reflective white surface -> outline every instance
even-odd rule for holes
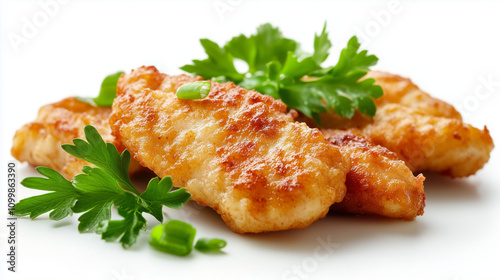
[[[284,34],[302,43],[302,48],[311,52],[314,32],[320,32],[326,19],[334,51],[326,63],[332,63],[351,35],[358,35],[364,47],[381,59],[375,68],[409,77],[426,92],[461,107],[465,120],[479,127],[487,125],[496,143],[500,140],[499,112],[500,98],[500,40],[498,34],[500,5],[493,2],[424,2],[372,1],[368,2],[328,1],[242,1],[231,0],[170,2],[166,1],[69,1],[65,2],[41,1],[2,1],[0,5],[0,79],[1,165],[1,209],[6,209],[6,172],[12,136],[19,126],[34,119],[40,106],[71,95],[96,96],[103,77],[118,70],[128,71],[142,65],[155,65],[160,71],[173,74],[182,73],[178,68],[194,59],[205,58],[198,38],[210,38],[222,45],[234,35],[252,33],[259,24],[269,22],[280,27]],[[426,173],[425,191],[427,196],[425,214],[412,222],[373,217],[330,215],[306,229],[255,235],[239,235],[231,232],[216,213],[209,209],[190,204],[182,211],[166,210],[172,216],[191,222],[198,230],[198,237],[219,237],[228,240],[223,254],[209,255],[196,252],[185,259],[157,252],[147,244],[148,232],[143,232],[137,244],[128,250],[123,250],[119,243],[106,243],[96,234],[78,234],[77,215],[55,223],[44,216],[33,221],[18,219],[18,273],[7,272],[5,260],[0,262],[1,279],[137,279],[373,279],[499,279],[498,260],[500,256],[500,157],[498,148],[493,151],[491,160],[476,176],[454,180]],[[19,177],[37,175],[32,167],[19,165]],[[1,256],[6,256],[6,226],[1,226]],[[18,196],[23,198],[37,193],[19,186]],[[157,224],[152,218],[149,229]]]

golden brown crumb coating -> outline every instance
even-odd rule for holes
[[[457,119],[442,117],[430,116],[418,110],[396,104],[389,104],[380,108],[372,123],[363,128],[363,134],[367,135],[374,143],[379,144],[398,154],[399,158],[405,161],[414,172],[426,170],[434,171],[452,177],[462,177],[474,174],[489,160],[490,153],[494,146],[492,139],[486,127],[482,130],[476,128]]]
[[[27,162],[34,166],[45,166],[54,169],[63,175],[66,179],[71,179],[76,175],[80,173],[83,166],[90,165],[88,162],[76,158],[66,153],[61,147],[62,144],[72,143],[72,139],[85,137],[83,130],[85,125],[93,125],[99,132],[105,141],[117,144],[112,136],[108,121],[111,111],[111,107],[97,107],[70,97],[58,102],[46,105],[40,108],[36,120],[21,127],[16,133],[13,140],[13,146],[11,150],[12,155],[18,160],[22,162]],[[130,171],[133,173],[141,169],[140,165],[136,161],[131,161]]]
[[[140,162],[152,170],[160,177],[171,176],[175,187],[185,187],[195,201],[216,210],[232,230],[238,233],[275,231],[305,227],[326,214],[333,203],[341,201],[345,194],[345,177],[349,167],[349,160],[343,157],[338,148],[328,143],[321,132],[296,122],[286,112],[286,107],[282,102],[254,91],[249,91],[229,83],[213,83],[209,96],[200,100],[180,100],[175,93],[177,88],[185,83],[201,80],[183,75],[171,76],[159,73],[155,67],[142,67],[120,78],[118,85],[118,96],[115,100],[110,121],[113,133]]]
[[[347,193],[343,201],[332,206],[332,211],[359,214],[369,214],[401,219],[412,220],[418,215],[422,215],[424,211],[425,199],[423,182],[425,178],[421,174],[415,177],[403,161],[399,160],[396,154],[383,147],[374,144],[367,138],[363,136],[355,128],[347,131],[340,130],[324,129],[322,131],[329,142],[338,147],[342,153],[350,157],[351,161],[351,167],[346,180]]]
[[[363,116],[358,113],[350,120],[340,118],[334,113],[323,114],[321,117],[324,127],[337,129],[358,128],[367,137],[376,144],[383,146],[396,153],[400,159],[405,161],[413,172],[434,171],[452,177],[462,177],[474,174],[488,162],[490,153],[494,146],[492,139],[486,127],[481,130],[463,122],[461,116],[452,105],[432,97],[418,88],[411,80],[387,73],[374,71],[368,73],[367,77],[375,78],[377,84],[383,88],[384,96],[376,100],[377,106],[377,112],[373,119]],[[313,122],[302,117],[310,126],[315,126]]]
[[[380,98],[375,100],[378,107],[388,104],[399,104],[403,106],[412,108],[417,110],[423,114],[431,116],[451,118],[454,119],[461,119],[461,115],[452,105],[433,97],[427,93],[421,90],[409,79],[401,77],[401,76],[379,71],[370,71],[365,78],[374,78],[377,84],[381,86],[385,94]]]

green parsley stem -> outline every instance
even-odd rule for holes
[[[135,188],[131,183],[126,181],[126,180],[119,177],[115,177],[115,178],[118,182],[121,187],[126,189],[139,196],[141,193],[135,189]]]

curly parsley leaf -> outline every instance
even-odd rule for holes
[[[132,198],[132,200],[134,196],[120,187],[116,181],[104,171],[99,168],[93,168],[86,166],[81,170],[85,173],[74,176],[74,182],[82,194],[73,208],[74,212],[79,213],[86,212],[79,217],[80,224],[79,224],[78,228],[80,232],[88,232],[94,230],[97,225],[103,221],[111,219],[111,207],[113,204],[117,205],[121,201]]]
[[[183,189],[172,190],[172,181],[170,177],[166,177],[161,180],[155,178],[150,181],[144,193],[139,194],[132,184],[128,175],[128,167],[130,163],[130,153],[126,150],[120,155],[113,144],[105,142],[93,126],[86,126],[84,130],[87,141],[78,138],[73,141],[75,145],[64,145],[64,150],[76,157],[88,161],[97,167],[86,166],[81,169],[83,173],[75,176],[71,182],[55,171],[46,167],[37,167],[38,172],[45,177],[28,177],[21,182],[24,187],[51,192],[46,194],[30,197],[19,201],[15,206],[15,215],[24,216],[28,215],[33,219],[42,214],[50,212],[50,219],[59,220],[75,213],[83,213],[79,218],[79,232],[95,231],[101,234],[103,239],[110,241],[120,238],[123,247],[128,248],[134,244],[141,230],[145,229],[146,221],[142,214],[147,213],[153,215],[158,221],[163,222],[162,206],[165,206],[179,210],[192,196]],[[111,220],[111,206],[116,207],[123,220]]]
[[[24,179],[21,184],[28,188],[46,191],[52,191],[49,193],[31,197],[22,200],[15,205],[15,211],[16,215],[23,216],[29,215],[32,220],[44,213],[50,212],[50,219],[55,220],[60,220],[74,213],[72,209],[77,200],[78,192],[71,182],[66,180],[62,175],[51,169],[46,167],[37,167],[36,170],[46,178],[38,177],[29,177]]]
[[[172,186],[172,181],[170,177],[166,177],[160,180],[156,177],[151,179],[145,192],[139,196],[146,202],[146,206],[151,214],[161,222],[163,221],[163,217],[161,211],[162,205],[175,209],[181,209],[183,204],[190,200],[191,195],[187,193],[185,189],[178,189],[171,192]]]
[[[280,95],[286,100],[285,103],[290,104],[301,111],[306,115],[314,119],[318,123],[320,123],[319,114],[327,112],[333,109],[339,116],[350,118],[354,115],[356,108],[361,113],[372,117],[376,111],[375,103],[373,102],[373,98],[380,98],[383,94],[381,87],[374,84],[375,80],[371,79],[360,80],[366,74],[370,66],[375,65],[378,59],[373,55],[367,55],[367,51],[359,51],[360,44],[355,36],[349,40],[347,47],[342,50],[337,64],[334,66],[317,70],[310,73],[311,78],[306,80],[302,79],[297,80],[292,84],[283,84],[283,92],[286,94]],[[300,65],[296,65],[295,69],[301,69]]]
[[[119,72],[109,75],[105,78],[101,84],[100,94],[95,98],[81,97],[77,97],[77,99],[83,102],[94,104],[98,106],[106,107],[110,107],[116,97],[117,83],[120,77],[124,72],[120,71]]]
[[[87,125],[84,130],[88,142],[81,139],[74,139],[73,141],[74,145],[68,144],[63,144],[61,147],[68,153],[77,158],[82,159],[102,169],[121,185],[121,186],[134,193],[139,194],[132,184],[128,172],[131,156],[127,149],[120,155],[116,147],[111,143],[105,143],[97,130],[93,126]]]
[[[244,43],[252,48],[252,52],[254,55],[249,59],[245,59],[242,55],[241,57],[235,56],[248,63],[250,73],[254,73],[259,70],[263,71],[267,69],[267,64],[271,61],[275,60],[282,64],[285,62],[288,52],[290,51],[294,52],[297,48],[297,43],[290,39],[283,37],[281,31],[277,28],[272,27],[270,24],[263,24],[257,28],[257,33],[248,38],[247,42]],[[239,51],[238,46],[232,45],[230,41],[227,45],[228,51],[233,55]]]
[[[314,52],[312,56],[315,62],[319,65],[326,60],[329,55],[329,51],[332,46],[332,45],[328,37],[328,33],[326,31],[326,21],[325,23],[322,32],[319,36],[315,34],[314,43]]]
[[[379,60],[375,55],[368,55],[366,50],[359,50],[360,44],[355,36],[350,39],[346,47],[342,50],[336,65],[324,68],[320,66],[329,55],[329,51],[332,45],[328,37],[325,23],[322,32],[314,38],[314,54],[307,54],[298,49],[298,43],[290,39],[284,37],[280,31],[269,24],[264,24],[257,28],[257,33],[249,37],[242,35],[232,38],[223,48],[214,43],[224,54],[224,65],[231,72],[217,71],[221,69],[217,63],[210,63],[211,54],[209,49],[205,48],[209,58],[205,60],[202,68],[196,59],[193,64],[180,67],[184,71],[219,81],[232,81],[245,88],[255,90],[282,100],[289,108],[298,110],[321,125],[319,114],[333,111],[342,117],[351,118],[357,110],[361,113],[370,116],[374,116],[376,109],[373,99],[382,96],[382,90],[378,85],[374,85],[374,79],[362,79],[373,65]],[[235,70],[234,59],[240,59],[247,63],[249,68],[248,73],[240,73]]]
[[[200,41],[206,52],[208,56],[208,58],[204,60],[193,60],[193,65],[186,65],[180,68],[186,72],[195,73],[201,76],[206,77],[218,77],[223,76],[231,80],[237,81],[242,79],[244,75],[239,73],[236,69],[233,62],[233,58],[229,52],[224,48],[219,47],[216,43],[207,39],[201,39]]]
[[[124,248],[128,248],[135,243],[139,234],[141,230],[145,230],[146,226],[146,221],[142,215],[141,211],[134,210],[121,215],[125,218],[121,220],[108,220],[101,222],[96,230],[96,232],[102,235],[102,239],[109,241],[114,241],[119,238],[121,243]]]

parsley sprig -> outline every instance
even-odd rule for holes
[[[82,97],[77,97],[78,100],[95,105],[104,107],[108,107],[112,106],[114,99],[116,98],[117,84],[120,77],[125,72],[120,71],[113,74],[108,75],[102,82],[99,94],[96,98]]]
[[[165,177],[160,180],[156,177],[148,183],[146,191],[141,194],[134,187],[129,178],[128,169],[130,162],[130,154],[126,149],[120,155],[113,143],[106,143],[93,126],[87,125],[84,130],[87,141],[78,138],[73,141],[74,145],[67,144],[62,146],[65,151],[78,158],[89,162],[96,167],[84,166],[81,174],[76,175],[72,181],[67,180],[60,174],[54,170],[46,167],[36,167],[37,171],[45,177],[27,177],[21,183],[24,187],[50,192],[21,200],[15,207],[15,212],[19,217],[28,215],[32,219],[50,211],[49,218],[53,220],[60,220],[74,213],[83,213],[79,218],[79,232],[85,232],[95,231],[101,234],[103,239],[110,241],[119,239],[124,249],[132,246],[136,241],[141,230],[145,230],[146,220],[142,214],[147,213],[155,217],[158,221],[163,222],[162,206],[166,206],[175,209],[180,209],[192,196],[183,188],[172,190],[172,181],[170,177]],[[111,206],[116,207],[123,220],[111,220]]]
[[[206,79],[213,79],[220,82],[231,81],[247,89],[253,89],[281,100],[290,108],[295,109],[314,119],[317,123],[321,125],[319,114],[334,111],[341,117],[351,118],[357,109],[360,113],[370,116],[374,116],[376,109],[373,99],[381,97],[383,93],[380,86],[374,85],[375,79],[361,79],[378,60],[376,56],[368,54],[366,50],[359,51],[360,45],[355,35],[350,39],[347,45],[341,52],[337,64],[329,67],[320,67],[329,55],[329,51],[332,45],[328,37],[325,24],[320,35],[315,34],[314,43],[314,51],[311,55],[301,51],[297,42],[283,36],[280,30],[268,24],[257,27],[257,33],[250,36],[241,35],[234,37],[222,47],[216,43],[207,39],[199,40],[209,57],[203,60],[193,60],[192,64],[184,65],[181,69],[187,72],[199,75]],[[234,59],[240,59],[248,64],[248,73],[238,73],[234,64]]]

